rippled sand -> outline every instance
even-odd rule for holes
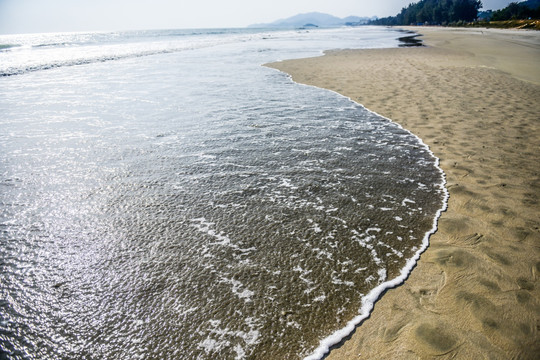
[[[290,73],[295,81],[334,90],[399,123],[422,138],[439,158],[446,174],[450,196],[448,209],[439,220],[439,230],[431,239],[431,244],[404,285],[388,292],[376,305],[373,313],[342,346],[332,351],[328,359],[425,358],[449,358],[534,359],[540,352],[540,284],[538,280],[540,269],[540,101],[540,32],[467,29],[417,28],[428,47],[328,52],[324,57],[280,62],[271,66]]]

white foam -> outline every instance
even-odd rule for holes
[[[231,290],[238,298],[242,299],[246,302],[252,302],[252,301],[251,297],[255,294],[254,292],[248,289],[246,289],[243,283],[237,280],[231,279],[225,277],[221,277],[221,282],[223,282],[228,283],[232,285],[232,289]]]
[[[192,222],[192,226],[201,232],[213,237],[218,241],[210,244],[211,245],[215,245],[228,246],[238,251],[243,254],[253,251],[258,250],[254,247],[246,248],[241,248],[237,245],[232,243],[231,239],[226,235],[222,232],[218,232],[211,228],[216,224],[208,221],[203,217],[196,218],[189,220]],[[204,252],[204,257],[215,257],[211,254],[205,254],[209,250],[206,248]]]
[[[331,276],[332,282],[333,284],[340,285],[352,286],[356,285],[352,282],[350,281],[344,281],[338,278],[335,274],[336,272],[334,271]],[[342,270],[342,272],[347,272],[346,270]]]
[[[224,348],[231,345],[230,341],[226,339],[231,337],[243,340],[244,346],[237,344],[233,347],[236,354],[235,359],[244,359],[246,355],[246,349],[255,345],[259,342],[260,332],[256,329],[257,325],[255,320],[250,317],[245,319],[245,323],[249,328],[248,332],[242,331],[235,331],[228,328],[220,328],[221,322],[220,320],[210,320],[209,322],[212,328],[210,331],[211,334],[204,340],[198,344],[198,347],[204,350],[206,354],[213,354],[217,355]],[[211,337],[217,337],[217,340]]]
[[[218,343],[218,341],[208,338],[198,344],[198,347],[203,349],[207,354],[217,351],[223,345]]]
[[[410,199],[406,198],[402,201],[401,205],[403,206],[407,206],[407,202],[408,203],[414,204],[416,202]]]
[[[235,358],[235,360],[240,360],[245,358],[246,354],[243,348],[238,344],[236,345],[235,345],[234,349],[237,354]]]

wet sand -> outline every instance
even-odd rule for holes
[[[540,42],[540,32],[476,29],[410,28],[422,33],[426,47],[366,50],[330,51],[323,57],[286,61],[268,65],[291,74],[294,81],[334,90],[395,121],[422,138],[440,160],[447,177],[447,185],[450,195],[447,211],[440,218],[438,231],[430,238],[430,246],[404,284],[387,292],[376,304],[373,313],[353,334],[329,355],[328,359],[526,359],[538,359],[540,355]]]

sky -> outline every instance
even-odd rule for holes
[[[243,27],[256,23],[267,23],[301,13],[317,11],[340,17],[352,15],[369,17],[374,16],[382,17],[395,15],[404,7],[417,0],[275,0],[268,1],[246,0],[0,0],[0,34],[76,31],[100,31],[150,29],[181,28]],[[496,10],[505,7],[512,0],[483,0],[483,8]]]

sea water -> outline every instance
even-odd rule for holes
[[[279,31],[252,29],[228,29],[14,35],[0,37],[0,176],[0,348],[5,359],[268,359],[319,358],[366,316],[377,297],[386,288],[404,280],[424,247],[445,202],[444,178],[433,155],[422,141],[396,124],[335,93],[294,83],[285,74],[260,66],[269,61],[320,55],[324,49],[395,47],[400,34],[390,29],[365,27],[340,29]]]

